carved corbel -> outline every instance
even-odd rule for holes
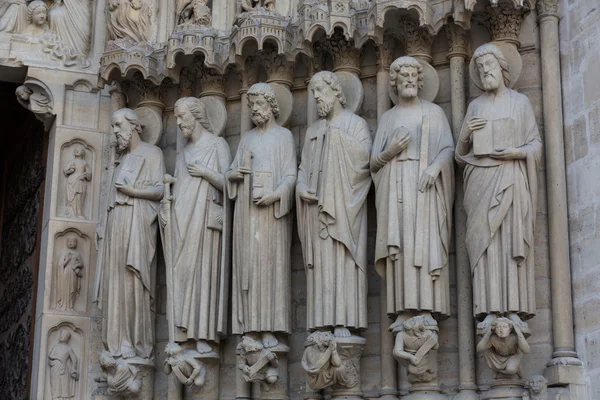
[[[425,28],[420,27],[418,22],[408,17],[402,17],[398,23],[401,28],[401,35],[406,47],[407,55],[414,57],[420,61],[424,61],[430,64],[432,60],[431,51],[433,42],[433,38]]]
[[[50,90],[42,83],[36,80],[31,79],[24,81],[24,84],[18,87],[15,92],[18,101],[22,106],[35,114],[36,118],[44,124],[44,130],[48,131],[52,125],[55,116],[53,108],[53,99]]]
[[[281,83],[291,88],[293,81],[293,63],[288,61],[283,55],[280,55],[273,51],[274,52],[262,53],[262,60],[266,68],[269,83],[274,82]]]
[[[558,18],[558,0],[539,0],[536,4],[537,11],[538,15],[538,19],[542,20],[540,19],[547,17],[551,17]]]
[[[470,47],[469,37],[464,29],[458,25],[449,23],[449,24],[444,25],[443,29],[448,41],[449,48],[447,56],[448,60],[454,57],[462,57],[466,59],[470,53],[469,49]]]
[[[342,32],[336,31],[326,43],[325,41],[325,47],[331,54],[333,58],[333,72],[342,71],[347,71],[355,73],[356,75],[360,75],[360,49],[356,48],[353,40],[348,40]]]
[[[387,71],[394,59],[394,37],[390,35],[385,35],[383,41],[377,48],[377,57],[379,68],[379,70],[383,70]]]
[[[475,21],[487,27],[493,41],[503,41],[513,44],[517,47],[520,45],[519,36],[522,24],[524,19],[530,11],[530,8],[526,5],[517,9],[513,3],[501,3],[494,6],[487,4],[482,14],[477,14],[473,17]]]
[[[212,96],[216,96],[221,97],[225,100],[225,77],[214,69],[210,68],[203,68],[198,76],[200,83],[200,93],[199,97]]]

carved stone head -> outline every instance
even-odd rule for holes
[[[210,131],[211,127],[207,116],[207,112],[205,104],[195,97],[185,97],[180,99],[175,103],[174,110],[174,114],[177,120],[177,124],[185,138],[190,138],[196,128],[196,124],[200,124],[203,129]]]
[[[165,348],[165,354],[169,357],[173,357],[183,352],[183,350],[180,345],[174,342],[168,342]]]
[[[257,352],[262,350],[263,346],[261,342],[255,339],[248,335],[244,335],[242,341],[237,345],[236,350],[236,354],[243,356],[249,353]]]
[[[142,8],[142,0],[129,0],[131,6],[134,10],[138,10]]]
[[[273,89],[268,83],[257,83],[252,85],[248,91],[248,104],[251,111],[251,116],[253,123],[257,126],[262,126],[270,120],[279,117],[279,106]]]
[[[507,338],[511,333],[513,329],[513,323],[509,318],[499,317],[492,323],[491,328],[496,335],[501,338]]]
[[[491,43],[488,43],[478,47],[473,56],[484,90],[487,91],[495,90],[502,86],[508,86],[510,82],[509,65],[507,61],[499,47]]]
[[[141,134],[142,130],[141,124],[138,115],[132,110],[128,108],[124,108],[118,110],[113,113],[111,124],[112,130],[117,139],[117,151],[121,153],[128,149],[134,134],[139,136]]]
[[[76,249],[77,245],[77,238],[71,237],[67,239],[67,245],[69,249]]]
[[[69,341],[71,337],[71,332],[67,329],[61,329],[59,333],[59,337],[58,339],[59,343],[67,344]]]
[[[85,151],[82,147],[78,146],[76,146],[73,152],[74,156],[74,157],[78,158],[83,159],[85,155]]]
[[[47,14],[48,8],[46,4],[42,1],[38,0],[34,0],[29,4],[27,8],[28,14],[28,22],[35,25],[39,27],[44,27],[47,22]]]
[[[108,352],[108,351],[104,350],[100,353],[99,358],[99,363],[102,369],[106,370],[112,368],[116,367],[116,361],[112,355]]]
[[[328,71],[321,71],[314,75],[311,79],[309,87],[313,94],[317,105],[317,110],[320,117],[326,117],[333,110],[335,102],[339,102],[342,107],[346,107],[346,99],[339,79],[335,73]]]
[[[335,337],[331,332],[327,331],[323,332],[317,331],[310,334],[304,344],[304,347],[317,346],[320,352],[324,352],[328,347],[332,345],[336,345]]]
[[[20,99],[25,102],[29,101],[30,96],[33,92],[31,89],[24,85],[20,85],[22,86],[17,87],[15,93],[19,99]]]
[[[390,65],[390,84],[393,92],[400,97],[410,99],[418,96],[418,91],[423,87],[424,81],[424,70],[419,61],[412,57],[405,56],[397,59]]]
[[[547,381],[545,377],[541,375],[533,375],[529,380],[527,383],[529,387],[530,392],[535,395],[543,393],[546,390],[548,381]]]

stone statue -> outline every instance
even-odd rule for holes
[[[140,377],[140,372],[137,367],[119,359],[115,359],[108,351],[102,351],[99,357],[99,362],[102,369],[104,378],[107,380],[108,386],[107,394],[110,395],[117,394],[123,396],[128,396],[135,397],[141,393],[142,381]]]
[[[208,0],[184,0],[178,2],[177,10],[178,20],[178,24],[210,26],[212,18],[212,12],[208,4]]]
[[[201,387],[205,384],[206,369],[204,365],[196,359],[189,351],[185,351],[176,343],[168,343],[165,349],[165,353],[167,356],[164,363],[164,371],[167,375],[174,373],[180,382],[190,387]]]
[[[527,385],[529,388],[529,400],[548,400],[547,387],[548,382],[543,375],[534,375],[527,381]]]
[[[193,96],[177,100],[174,107],[178,125],[184,137],[189,142],[178,152],[175,169],[176,182],[174,186],[172,211],[170,216],[172,243],[174,322],[177,330],[174,341],[184,342],[189,339],[196,341],[198,353],[206,353],[212,350],[207,341],[216,342],[226,334],[227,302],[228,295],[227,266],[223,265],[223,247],[224,213],[228,211],[224,197],[225,175],[231,163],[231,154],[226,140],[212,133],[205,104]]]
[[[338,352],[335,336],[331,332],[325,331],[315,331],[309,335],[304,345],[305,349],[302,360],[302,366],[307,373],[308,377],[307,382],[311,389],[316,390],[321,390],[337,384],[344,386],[353,386],[350,382],[351,377]]]
[[[279,366],[277,356],[275,353],[264,347],[262,342],[253,338],[249,335],[244,335],[241,342],[237,345],[236,352],[238,359],[238,369],[242,371],[243,379],[247,382],[259,382],[263,386],[276,383],[279,377]]]
[[[31,36],[38,36],[49,30],[48,19],[48,7],[43,1],[39,0],[35,0],[28,4],[27,8],[28,16],[27,20],[28,22],[27,26],[22,33]]]
[[[485,44],[477,49],[473,55],[485,92],[470,104],[465,117],[456,151],[456,161],[464,167],[464,207],[467,217],[466,235],[465,240],[472,271],[474,312],[476,318],[483,321],[478,326],[479,333],[486,331],[496,317],[505,315],[519,325],[521,329],[527,329],[522,320],[530,318],[536,313],[535,294],[534,231],[538,190],[537,175],[541,160],[541,141],[532,105],[526,96],[508,88],[509,77],[508,64],[500,49],[493,44]]]
[[[77,246],[77,239],[70,236],[67,240],[67,247],[61,253],[59,257],[54,283],[56,292],[56,308],[62,310],[70,311],[74,310],[76,301],[81,291],[81,278],[83,277],[82,270],[84,267],[83,258],[80,252],[76,250]]]
[[[74,158],[68,162],[67,166],[62,170],[67,179],[67,193],[66,216],[85,219],[84,210],[85,201],[87,194],[87,188],[92,176],[90,167],[88,163],[85,159],[85,152],[84,147],[78,146],[73,151]]]
[[[68,400],[77,398],[76,383],[79,379],[78,366],[78,358],[73,349],[69,344],[71,333],[68,329],[64,328],[59,331],[58,343],[53,346],[48,355],[48,362],[50,369],[50,384],[52,400]]]
[[[15,92],[18,100],[21,105],[35,114],[39,114],[43,115],[52,113],[52,105],[48,97],[39,91],[34,91],[30,88],[24,85],[18,86]]]
[[[107,6],[107,27],[109,40],[129,39],[136,43],[149,42],[152,36],[153,12],[152,8],[147,2],[147,0],[109,0]]]
[[[420,383],[431,382],[437,378],[437,349],[439,348],[438,337],[438,328],[436,320],[429,315],[419,315],[406,319],[401,326],[396,327],[396,336],[393,354],[398,361],[406,365],[408,374],[408,379],[410,383]]]
[[[62,56],[66,58],[80,56],[84,56],[88,54],[91,46],[90,42],[91,36],[92,21],[91,14],[92,10],[91,3],[87,0],[53,0],[53,4],[50,8],[49,13],[50,28],[56,37],[57,42],[61,44],[61,53],[69,53]]]
[[[227,174],[227,192],[230,199],[235,199],[235,210],[233,220],[232,300],[232,334],[260,333],[264,347],[271,348],[279,345],[274,333],[290,333],[290,294],[292,215],[293,200],[297,169],[295,142],[290,131],[278,125],[275,121],[279,113],[279,107],[272,87],[264,83],[257,83],[248,90],[248,98],[252,120],[256,127],[242,134],[235,158]]]
[[[163,194],[163,176],[165,172],[162,151],[157,147],[140,140],[141,124],[137,115],[133,110],[125,108],[114,112],[112,118],[112,131],[116,135],[118,158],[114,171],[109,199],[106,222],[102,236],[102,246],[98,264],[96,301],[103,312],[103,339],[105,347],[114,358],[130,359],[136,356],[150,361],[153,357],[154,335],[155,262],[157,209]]]
[[[491,325],[487,328],[482,338],[477,346],[477,352],[483,352],[488,367],[494,371],[494,377],[497,379],[509,379],[522,378],[521,363],[523,356],[529,352],[530,348],[522,332],[520,325],[505,317],[499,317],[493,321]]]
[[[450,306],[448,260],[451,234],[453,197],[454,193],[453,144],[452,133],[444,111],[437,105],[418,97],[418,91],[423,87],[423,66],[413,57],[400,57],[390,65],[390,83],[392,91],[398,95],[398,104],[383,114],[375,137],[370,165],[376,190],[377,232],[375,255],[377,272],[385,279],[387,287],[387,314],[396,320],[389,328],[394,330],[418,311],[443,316],[450,315]]]
[[[0,32],[13,33],[21,33],[26,29],[28,16],[27,4],[25,0],[4,0],[0,6]]]
[[[271,11],[271,12],[275,11],[275,0],[242,0],[241,2],[242,12],[246,11],[247,12],[251,11],[264,10]]]
[[[310,84],[321,119],[309,127],[306,134],[297,184],[297,204],[299,236],[301,241],[307,277],[307,326],[309,330],[333,330],[335,337],[351,337],[350,330],[359,331],[367,328],[367,210],[366,198],[371,184],[369,169],[369,158],[371,150],[371,138],[366,121],[345,108],[346,99],[337,76],[333,72],[323,71],[313,75]]]

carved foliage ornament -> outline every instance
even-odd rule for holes
[[[485,6],[483,14],[475,14],[474,20],[487,27],[491,34],[492,40],[497,41],[504,40],[519,45],[519,36],[522,23],[525,17],[531,10],[527,7],[523,7],[519,9],[515,8],[513,4],[509,3],[501,3],[494,7],[489,4]]]

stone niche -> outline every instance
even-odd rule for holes
[[[93,147],[80,137],[75,137],[62,145],[60,150],[59,179],[57,197],[57,216],[82,220],[92,220],[94,196],[93,190],[94,186],[94,167],[96,163],[96,153]]]

